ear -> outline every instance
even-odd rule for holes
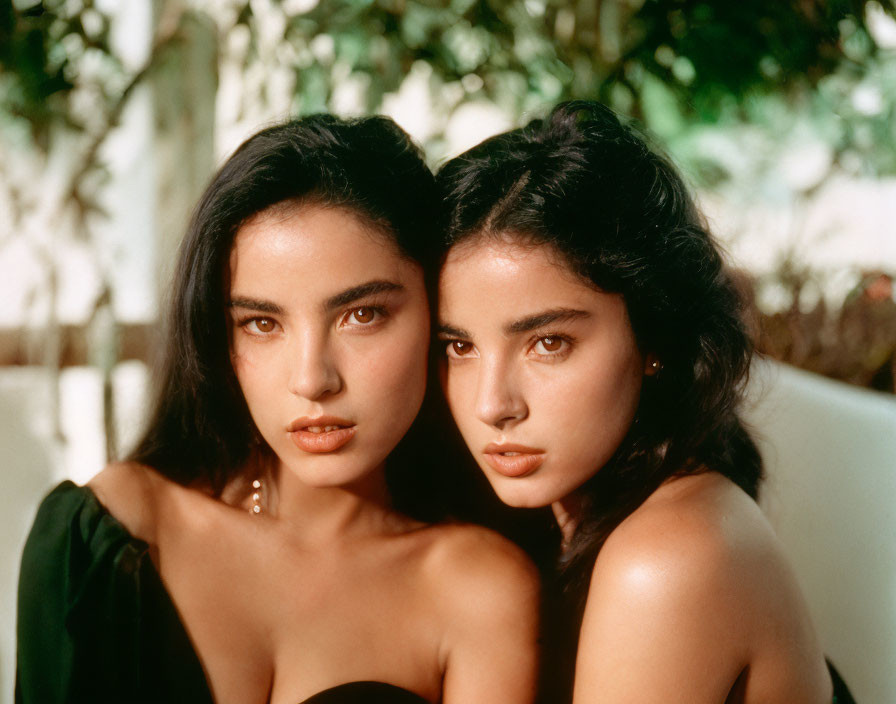
[[[664,366],[655,353],[650,353],[646,354],[645,361],[644,375],[650,377],[657,376]]]

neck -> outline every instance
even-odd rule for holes
[[[282,526],[300,537],[304,543],[329,543],[340,540],[392,532],[403,522],[403,518],[394,512],[385,479],[384,464],[368,472],[356,482],[348,485],[332,486],[309,486],[287,467],[277,463],[266,479],[267,490],[263,495],[267,505],[263,509],[266,516],[279,522]]]
[[[574,494],[571,494],[551,504],[551,507],[561,532],[562,538],[561,547],[564,552],[568,549],[576,529],[579,523],[583,506],[583,500]]]

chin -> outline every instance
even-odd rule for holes
[[[282,465],[307,486],[315,488],[327,488],[349,486],[362,481],[374,471],[367,463],[360,462],[349,456],[333,453],[327,454],[312,455],[296,458],[291,458]]]
[[[502,477],[499,481],[492,481],[492,487],[498,497],[504,504],[516,508],[542,508],[550,505],[561,497],[555,497],[548,495],[537,487],[530,485],[524,485],[525,479],[506,479]],[[512,481],[516,484],[507,484]]]
[[[301,482],[308,487],[317,489],[338,488],[351,488],[352,486],[359,485],[366,479],[370,472],[332,473],[323,472],[319,473],[308,472],[308,471],[295,472]]]

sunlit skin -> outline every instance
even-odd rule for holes
[[[385,460],[414,420],[425,391],[430,316],[420,267],[401,253],[390,236],[352,211],[308,203],[282,204],[256,215],[238,229],[229,260],[227,310],[232,365],[258,432],[273,453],[255,453],[242,474],[216,499],[208,491],[180,486],[145,467],[116,463],[89,483],[102,502],[131,534],[149,543],[155,563],[194,644],[216,702],[293,704],[345,682],[372,680],[400,686],[435,704],[532,704],[537,673],[538,575],[519,549],[486,529],[458,524],[425,525],[394,510],[385,481]],[[264,475],[264,512],[253,516],[248,477]]]
[[[822,652],[797,583],[776,537],[755,502],[721,474],[709,472],[669,479],[614,529],[601,549],[592,572],[576,657],[573,704],[830,704],[832,691]],[[631,428],[643,386],[654,382],[656,354],[638,347],[622,296],[603,291],[575,273],[550,246],[529,244],[510,233],[471,237],[448,251],[439,283],[439,343],[442,348],[442,382],[451,411],[469,449],[499,497],[514,507],[552,506],[567,547],[583,514],[580,487],[604,467]]]

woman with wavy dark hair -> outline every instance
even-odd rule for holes
[[[738,415],[738,404],[752,354],[733,281],[683,182],[671,164],[609,109],[596,103],[574,102],[557,106],[546,120],[491,138],[444,165],[437,177],[445,202],[446,251],[439,286],[439,337],[444,348],[443,386],[459,431],[500,499],[514,507],[552,507],[559,530],[559,575],[546,672],[550,702],[662,702],[831,703],[832,682],[799,588],[775,536],[755,502],[762,472],[760,456]]]
[[[431,257],[436,206],[434,178],[406,134],[386,117],[345,121],[321,114],[264,129],[243,144],[214,177],[197,208],[179,256],[165,341],[166,358],[148,428],[129,460],[108,466],[85,487],[63,482],[43,501],[24,551],[19,592],[17,702],[268,702],[330,704],[357,702],[531,703],[535,691],[538,587],[532,568],[513,544],[477,526],[425,522],[438,516],[438,434],[415,418],[426,393],[430,312],[422,270]]]

